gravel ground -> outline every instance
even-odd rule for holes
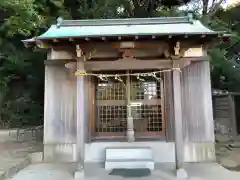
[[[43,147],[43,145],[42,141],[39,141],[38,138],[32,137],[32,133],[27,133],[21,137],[21,138],[18,142],[16,139],[16,131],[11,132],[10,137],[9,135],[9,131],[5,130],[0,130],[0,172],[3,173],[9,173],[12,169],[25,161],[29,153],[38,152],[42,151]]]

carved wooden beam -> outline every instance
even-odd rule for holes
[[[140,60],[129,58],[130,59],[126,58],[124,60],[122,59],[115,61],[86,61],[85,64],[85,69],[91,71],[95,71],[114,70],[131,70],[148,69],[152,69],[171,68],[172,66],[172,61],[170,60]]]

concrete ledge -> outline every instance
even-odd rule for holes
[[[215,150],[215,143],[211,142],[200,143],[191,143],[189,142],[185,144],[184,151],[184,161],[187,162],[214,162],[216,161]]]
[[[85,144],[85,162],[88,163],[104,163],[105,161],[105,152],[107,148],[116,147],[120,147],[118,148],[125,147],[142,147],[147,146],[151,148],[152,150],[153,155],[155,163],[171,163],[175,162],[175,149],[174,144],[173,142],[155,141],[153,142],[135,142],[131,143],[125,142],[95,142],[87,144]],[[193,143],[191,142],[187,142],[185,143],[184,152],[184,161],[187,162],[213,162],[216,160],[215,155],[215,147],[214,142],[197,142]]]
[[[43,153],[44,161],[51,162],[59,162],[68,163],[77,162],[76,144],[71,143],[61,144],[52,144],[48,143],[50,144],[44,144],[44,151]]]

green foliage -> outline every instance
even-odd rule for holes
[[[57,16],[64,14],[64,10],[63,1],[58,0],[3,0],[0,4],[0,33],[1,35],[0,42],[0,115],[1,121],[3,121],[12,127],[31,125],[38,125],[43,122],[44,78],[44,65],[43,61],[45,57],[45,52],[33,52],[23,46],[21,40],[39,33],[44,25],[51,24],[54,18],[54,22]]]
[[[239,16],[240,14],[239,7],[235,7],[227,10],[219,9],[219,10],[212,19],[214,19],[208,24],[214,29],[220,31],[224,31],[229,34],[231,34],[231,40],[223,43],[219,43],[212,47],[209,51],[212,61],[211,60],[212,80],[212,84],[213,88],[226,90],[234,92],[240,92],[240,67],[238,57],[240,45],[240,35]]]
[[[32,31],[40,27],[44,21],[44,18],[37,12],[38,8],[37,4],[35,4],[35,0],[2,0],[0,4],[0,10],[4,13],[7,18],[3,20],[4,22],[2,26],[7,34],[8,35],[13,36],[11,35],[19,34],[30,35]]]
[[[1,47],[2,55],[0,62],[1,63],[0,70],[0,88],[1,95],[0,104],[1,120],[11,124],[8,125],[15,126],[24,125],[25,121],[29,122],[29,124],[38,124],[42,121],[43,107],[42,109],[43,101],[43,82],[44,77],[43,75],[44,71],[43,64],[43,54],[41,53],[38,55],[31,52],[26,49],[20,43],[8,43],[13,39],[6,39],[6,40]]]

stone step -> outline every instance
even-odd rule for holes
[[[153,156],[152,149],[148,147],[111,147],[106,149],[106,161],[109,160],[128,160],[139,160],[137,159],[146,160],[153,159]]]
[[[113,161],[105,161],[105,170],[109,171],[115,169],[147,169],[154,170],[154,161],[152,160],[127,160],[129,161],[123,160],[118,160]]]
[[[105,168],[106,170],[121,169],[148,169],[152,170],[154,169],[154,165],[152,149],[148,147],[112,147],[106,149],[106,153]]]

